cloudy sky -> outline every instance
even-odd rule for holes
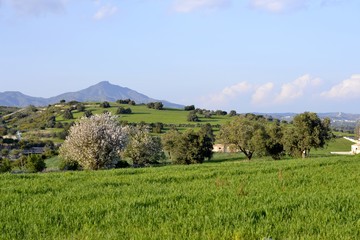
[[[67,0],[0,0],[0,91],[18,91],[31,96],[48,97],[71,91],[76,91],[105,80],[124,87],[128,87],[154,98],[167,100],[177,103],[210,109],[235,110],[239,112],[301,112],[305,111],[326,112],[343,112],[360,113],[360,0],[354,0]]]

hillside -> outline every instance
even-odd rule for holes
[[[57,96],[52,97],[48,98],[44,98],[34,97],[28,96],[19,92],[4,92],[0,93],[0,106],[8,106],[25,107],[30,105],[39,106],[45,106],[59,102],[60,100],[85,102],[90,101],[105,101],[114,102],[120,99],[129,99],[133,100],[138,104],[142,103],[146,103],[160,101],[164,104],[165,107],[177,108],[181,108],[184,106],[179,104],[169,102],[165,100],[160,100],[149,97],[134,90],[109,83],[108,81],[104,81],[79,91],[64,93]]]

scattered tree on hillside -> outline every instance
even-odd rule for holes
[[[100,106],[100,107],[105,108],[110,108],[111,107],[109,102],[105,101],[101,103]]]
[[[186,111],[190,111],[195,110],[195,106],[193,105],[188,105],[190,106],[185,106],[184,109]]]
[[[73,119],[73,115],[70,109],[66,109],[63,114],[63,118],[67,120],[72,119]]]
[[[165,156],[162,150],[162,146],[160,138],[155,136],[151,136],[145,126],[141,127],[132,127],[129,133],[130,140],[124,151],[124,156],[132,159],[134,165],[138,165],[142,166],[146,164],[157,163],[161,160],[165,158]]]
[[[85,105],[83,103],[80,103],[76,104],[76,110],[80,112],[84,112],[85,110]]]
[[[147,104],[147,107],[152,109],[161,110],[163,109],[163,103],[161,102],[151,102]]]
[[[330,127],[330,119],[326,118],[322,120],[318,117],[316,113],[306,112],[295,116],[292,124],[290,124],[285,128],[284,133],[283,141],[284,147],[287,153],[293,156],[300,156],[305,157],[309,156],[311,148],[324,148],[329,140],[333,139],[333,134]]]
[[[234,110],[231,110],[228,115],[231,117],[238,115],[236,114],[238,113]]]
[[[60,156],[67,162],[78,162],[83,169],[90,169],[94,170],[114,167],[117,162],[120,158],[120,153],[124,148],[128,139],[128,127],[121,127],[118,123],[117,118],[109,113],[98,115],[94,115],[89,118],[83,117],[70,128],[68,136],[60,148]]]
[[[88,110],[85,110],[83,116],[88,118],[92,116],[93,115],[92,111]]]
[[[136,105],[135,101],[134,101],[130,99],[126,99],[124,100],[120,99],[116,101],[118,104],[123,104]]]
[[[132,112],[131,108],[125,108],[121,106],[119,107],[118,108],[116,112],[116,114],[131,114]]]
[[[187,121],[192,122],[199,122],[200,120],[195,111],[190,111],[187,117]]]

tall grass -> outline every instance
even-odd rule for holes
[[[279,161],[225,161],[220,156],[216,163],[186,166],[170,166],[158,168],[112,170],[92,172],[64,172],[41,174],[0,175],[0,219],[1,239],[269,239],[356,239],[360,237],[360,189],[358,185],[360,181],[360,159],[356,156],[342,157],[334,156],[327,158],[302,159]]]

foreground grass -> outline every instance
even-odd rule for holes
[[[0,219],[1,239],[262,239],[266,238],[279,239],[355,239],[360,237],[360,174],[360,160],[357,156],[343,157],[335,157],[300,160],[272,161],[225,161],[220,157],[216,163],[186,166],[170,166],[158,168],[113,170],[92,172],[73,172],[38,174],[0,175]]]

